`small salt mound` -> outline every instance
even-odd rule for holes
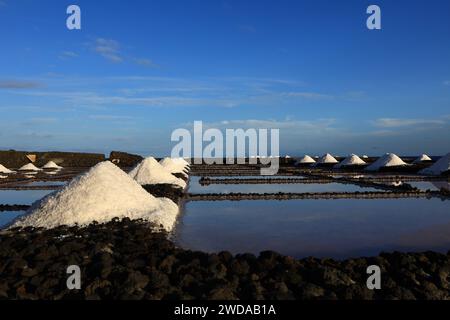
[[[2,165],[0,163],[0,173],[4,174],[8,174],[15,173],[15,171],[10,170]]]
[[[413,163],[418,164],[416,163],[420,163],[426,161],[432,161],[432,160],[428,155],[424,154],[422,154],[422,155],[413,161]]]
[[[366,155],[363,155],[362,157],[363,159],[367,159],[370,158]]]
[[[358,156],[354,154],[351,154],[338,164],[335,165],[335,168],[339,168],[349,166],[365,165],[367,163],[364,161]]]
[[[389,167],[406,166],[407,164],[401,158],[396,155],[392,153],[387,153],[378,159],[364,170],[372,171],[376,171],[384,167]]]
[[[8,177],[7,176],[0,175],[0,179],[4,179]]]
[[[175,159],[169,158],[164,158],[159,162],[161,166],[165,168],[168,172],[173,173],[182,173],[187,174],[185,173],[189,170],[186,164],[180,161],[176,161]]]
[[[42,171],[42,169],[36,167],[34,164],[30,163],[28,164],[27,164],[18,169],[20,171]]]
[[[338,161],[330,154],[328,153],[324,155],[316,162],[319,164],[329,164],[338,163]]]
[[[448,153],[448,154],[441,158],[435,163],[429,167],[424,169],[419,172],[420,174],[433,175],[439,175],[445,172],[450,170],[450,153]]]
[[[120,218],[143,219],[161,225],[168,231],[172,230],[178,214],[178,207],[174,202],[166,198],[156,198],[151,195],[119,168],[110,162],[105,161],[98,164],[85,173],[72,180],[68,185],[57,191],[34,203],[25,216],[18,219],[12,226],[29,226],[51,228],[63,225],[86,225],[96,221],[100,223],[105,223],[116,217]]]
[[[297,164],[311,164],[316,162],[313,158],[308,155],[306,155],[304,156],[297,161]]]
[[[52,161],[50,161],[41,168],[46,169],[62,169],[62,167],[58,165],[54,162]]]
[[[186,186],[186,182],[181,179],[174,176],[168,171],[152,157],[149,157],[140,162],[129,174],[130,177],[137,181],[140,185],[161,184],[170,184],[177,185],[183,188],[187,187]]]

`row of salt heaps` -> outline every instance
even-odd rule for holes
[[[180,186],[184,185],[175,179],[170,179],[170,172],[153,158],[149,157],[140,163],[128,174],[109,161],[102,162],[72,180],[63,188],[34,203],[24,216],[15,221],[11,226],[29,226],[51,228],[63,225],[87,225],[95,221],[105,223],[116,217],[120,218],[141,219],[152,222],[170,232],[174,227],[179,211],[178,205],[168,198],[157,198],[152,195],[142,188],[141,184],[149,184],[168,183]],[[174,171],[180,170],[188,174],[188,163],[184,160],[171,159],[175,163],[170,169]],[[164,163],[171,163],[167,159]]]
[[[305,155],[296,162],[297,165],[318,165],[335,164],[333,168],[339,168],[355,166],[364,166],[368,164],[365,161],[355,154],[350,155],[340,162],[334,157],[328,153],[316,160],[309,155]],[[391,153],[387,153],[366,167],[365,170],[370,171],[377,171],[383,168],[408,166],[408,164],[395,154]],[[422,174],[438,175],[449,170],[450,170],[450,154],[443,157],[437,162],[430,167],[418,172]],[[428,155],[423,154],[413,161],[413,164],[419,164],[429,162],[433,160]],[[363,156],[364,160],[368,158],[367,156]]]

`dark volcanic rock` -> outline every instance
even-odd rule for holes
[[[104,225],[95,224],[82,228],[64,226],[50,230],[27,228],[0,232],[0,299],[195,299],[231,300],[236,299],[404,299],[450,299],[450,255],[431,252],[419,253],[384,253],[377,257],[340,260],[310,258],[298,260],[270,251],[263,252],[257,257],[252,254],[241,254],[234,256],[228,252],[213,254],[180,249],[167,239],[167,233],[153,231],[155,227],[145,222],[116,219]],[[379,265],[382,271],[382,290],[369,290],[366,286],[366,267],[373,264]],[[81,290],[70,290],[66,288],[67,266],[77,264],[81,270]]]
[[[176,203],[179,203],[180,199],[184,196],[184,192],[182,188],[171,184],[156,184],[152,185],[144,185],[143,188],[148,192],[154,196],[157,197],[164,197],[168,198],[172,200]]]

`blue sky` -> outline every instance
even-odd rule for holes
[[[296,154],[332,152],[336,154],[361,153],[376,155],[389,152],[412,155],[425,152],[436,155],[450,152],[450,1],[372,1],[202,0],[126,1],[0,0],[0,149],[109,151],[115,149],[144,154],[165,155],[171,151],[170,133],[177,128],[190,128],[194,120],[202,120],[206,126],[223,128],[280,128],[280,153]],[[66,28],[66,7],[71,4],[80,5],[82,12],[82,30],[70,31]],[[380,5],[382,13],[382,30],[369,31],[366,27],[366,7],[371,4]]]

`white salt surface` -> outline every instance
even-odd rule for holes
[[[338,163],[338,161],[330,154],[328,153],[324,155],[316,162],[319,164],[327,164]]]
[[[186,188],[186,182],[179,178],[175,177],[172,173],[168,171],[152,157],[149,157],[140,162],[129,174],[130,177],[137,181],[140,185],[161,184],[171,184]]]
[[[0,173],[7,174],[15,173],[15,171],[13,171],[5,167],[1,164],[0,165]]]
[[[168,172],[173,173],[182,173],[186,175],[189,170],[188,165],[185,163],[179,160],[170,158],[164,158],[159,162],[161,166],[165,168]]]
[[[387,153],[378,159],[364,170],[373,171],[375,171],[381,169],[379,168],[387,167],[406,166],[407,164],[399,157],[395,154],[391,153]]]
[[[143,189],[140,185],[119,168],[110,162],[106,161],[98,164],[85,173],[75,178],[60,190],[54,192],[34,203],[25,216],[18,219],[12,226],[30,226],[52,228],[61,225],[86,225],[94,221],[105,223],[116,217],[120,218],[143,219],[162,225],[167,231],[171,231],[175,223],[179,211],[177,205],[168,198],[156,198]]]
[[[432,159],[428,156],[429,155],[423,154],[417,158],[412,162],[415,163],[420,163],[424,161],[432,161]]]
[[[28,164],[27,164],[18,169],[20,171],[42,171],[42,169],[36,167],[34,164],[30,163]]]
[[[349,166],[361,165],[365,165],[367,163],[364,161],[358,156],[354,154],[351,154],[338,164],[334,166],[336,167],[334,168],[339,168]]]
[[[297,161],[297,164],[311,164],[316,162],[313,158],[308,155],[305,155]]]
[[[41,168],[46,169],[62,169],[62,167],[58,165],[54,162],[52,161],[50,161]]]
[[[445,172],[450,170],[450,153],[448,153],[448,154],[439,159],[439,160],[428,168],[423,169],[418,173],[429,175],[439,175]]]

